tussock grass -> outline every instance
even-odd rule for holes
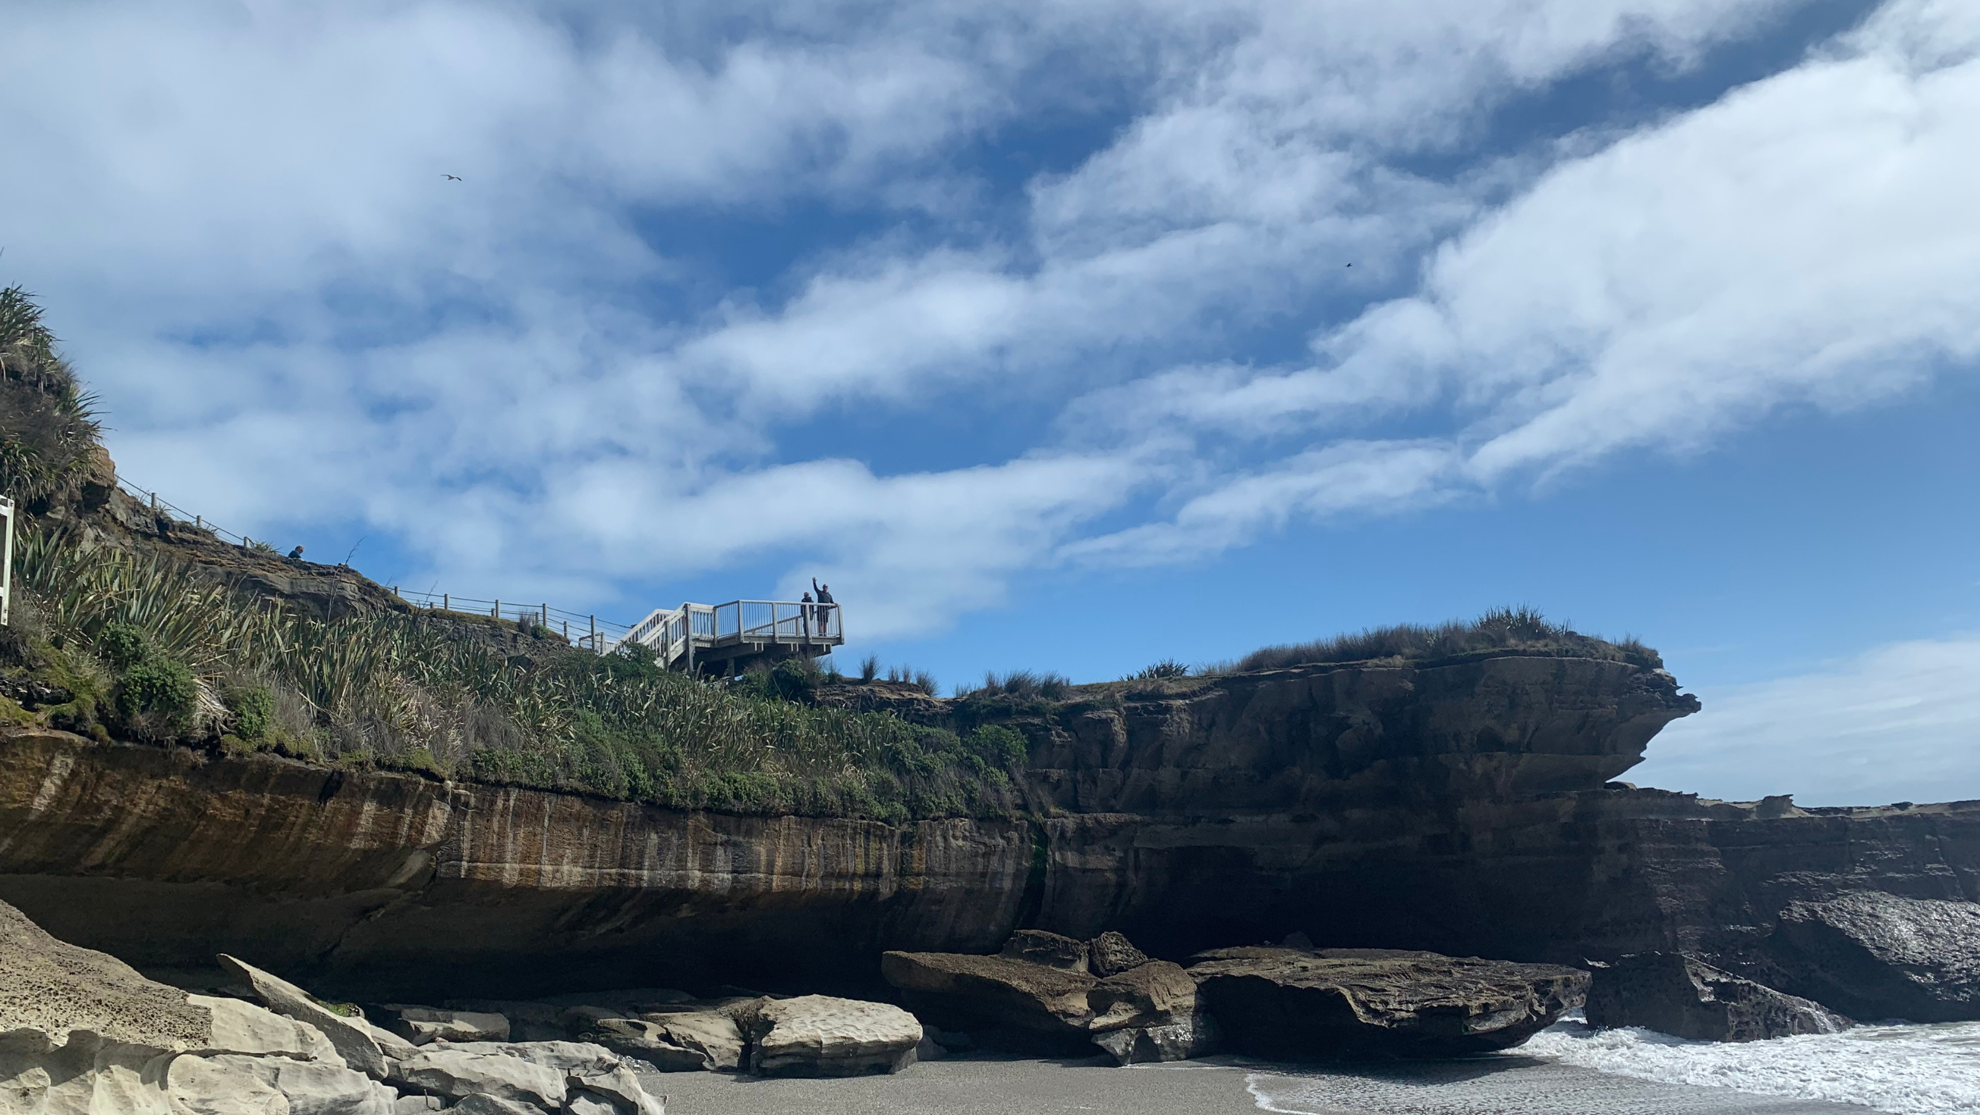
[[[547,665],[509,659],[456,631],[446,617],[393,611],[326,622],[235,593],[165,559],[34,531],[22,539],[19,574],[47,641],[43,656],[70,660],[69,673],[97,671],[102,700],[69,712],[75,727],[217,746],[231,752],[271,749],[304,758],[589,793],[683,808],[867,817],[892,821],[946,815],[1009,815],[1017,808],[1008,748],[996,740],[967,742],[948,731],[909,724],[892,715],[810,707],[801,701],[819,680],[814,664],[793,662],[727,687],[664,671],[641,649],[615,656],[560,655]],[[178,682],[180,669],[199,687],[192,698]],[[186,710],[188,701],[208,710],[204,721]]]
[[[74,482],[86,468],[100,432],[94,397],[82,390],[68,363],[57,354],[54,335],[43,321],[42,310],[19,285],[0,290],[0,489],[33,511]]]
[[[1344,663],[1383,659],[1426,661],[1494,651],[1505,651],[1626,661],[1647,668],[1662,668],[1658,653],[1631,636],[1612,642],[1573,631],[1569,626],[1548,621],[1538,610],[1523,607],[1493,609],[1472,622],[1451,621],[1434,627],[1409,624],[1370,629],[1306,643],[1261,648],[1234,662],[1209,667],[1205,673],[1237,673],[1312,664]]]

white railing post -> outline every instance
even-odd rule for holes
[[[11,598],[11,573],[14,544],[15,504],[11,497],[0,496],[0,515],[5,517],[4,557],[0,557],[0,626],[10,623]]]

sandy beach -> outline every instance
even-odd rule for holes
[[[1312,1070],[1223,1058],[1177,1064],[1115,1068],[1106,1064],[976,1056],[919,1064],[897,1075],[835,1080],[765,1080],[710,1073],[644,1075],[649,1090],[668,1097],[668,1115],[1056,1115],[1079,1112],[1131,1115],[1255,1115],[1259,1110],[1304,1115],[1838,1115],[1869,1110],[1852,1105],[1758,1096],[1721,1088],[1664,1084],[1611,1075],[1528,1057],[1502,1056],[1461,1061]]]

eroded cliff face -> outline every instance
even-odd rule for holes
[[[1502,657],[1438,664],[1309,667],[1096,697],[1010,719],[1031,738],[1038,820],[937,820],[897,827],[854,820],[685,813],[553,793],[316,768],[264,756],[236,760],[31,731],[0,738],[0,894],[59,936],[153,968],[203,965],[225,950],[339,994],[434,998],[638,984],[873,989],[882,950],[987,952],[1020,926],[1086,937],[1117,928],[1158,956],[1306,933],[1317,942],[1572,963],[1654,948],[1704,952],[1736,970],[1787,981],[1775,933],[1783,908],[1865,889],[1921,899],[1980,899],[1980,804],[1804,812],[1781,800],[1739,806],[1604,782],[1634,763],[1659,727],[1697,707],[1664,673],[1606,660]],[[950,703],[922,701],[916,719],[954,717]]]
[[[188,751],[98,744],[60,733],[31,731],[0,740],[0,892],[55,935],[107,951],[141,967],[204,967],[221,950],[314,978],[328,990],[409,990],[436,997],[583,986],[712,985],[748,975],[767,982],[845,980],[899,940],[934,947],[995,948],[1011,924],[1033,861],[1031,830],[1022,822],[931,821],[897,827],[864,821],[687,814],[555,793],[437,782],[396,774],[335,772],[270,757],[215,758]]]

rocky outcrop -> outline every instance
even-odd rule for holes
[[[262,1115],[414,1115],[453,1104],[466,1115],[665,1115],[664,1103],[648,1095],[628,1068],[604,1049],[570,1043],[412,1047],[388,1036],[375,1074],[348,1067],[342,1050],[353,1045],[363,1016],[333,1011],[299,988],[248,965],[232,962],[271,1006],[296,1014],[326,1013],[352,1028],[339,1045],[310,1023],[247,1003],[195,995],[149,981],[112,958],[64,944],[43,932],[12,908],[0,903],[0,1110],[12,1115]]]
[[[764,1002],[751,1021],[752,1071],[763,1076],[848,1076],[896,1072],[914,1063],[923,1036],[923,1028],[914,1016],[894,1005],[814,995]]]
[[[882,951],[987,954],[1021,928],[1087,941],[1118,928],[1157,957],[1304,932],[1314,942],[1569,963],[1648,951],[1685,951],[1745,978],[1810,998],[1857,993],[1848,1012],[1872,1018],[1916,1013],[1916,978],[1817,986],[1820,927],[1781,914],[1860,891],[1963,906],[1980,896],[1980,803],[1852,810],[1800,810],[1784,799],[1741,805],[1600,782],[1635,762],[1654,728],[1694,706],[1662,672],[1611,660],[1499,655],[1438,663],[1318,665],[1225,678],[1081,688],[1068,701],[1020,708],[914,698],[917,718],[1002,722],[1026,734],[1034,767],[1027,795],[1050,810],[1031,820],[946,819],[898,826],[842,819],[689,813],[538,791],[91,742],[45,730],[0,736],[0,892],[62,935],[145,966],[193,967],[221,947],[345,999],[441,1003],[640,982],[715,991],[725,981],[870,995],[880,986]],[[1876,965],[1904,967],[1893,952],[1860,951]],[[1949,1016],[1980,1009],[1938,992]],[[1097,944],[1088,944],[1088,972],[1106,972]],[[616,1006],[592,1018],[644,1016]]]
[[[1773,958],[1798,991],[1867,1019],[1901,1018],[1922,1023],[1980,1018],[1980,903],[1902,897],[1873,891],[1850,891],[1825,901],[1797,901],[1782,911],[1776,935],[1782,943]]]
[[[456,1042],[505,1041],[509,1040],[511,1027],[507,1017],[496,1012],[460,1011],[402,1004],[389,1004],[367,1011],[368,1018],[415,1045],[422,1045],[437,1041]]]
[[[1586,1001],[1588,1023],[1600,1027],[1642,1027],[1688,1039],[1739,1042],[1763,1040],[1793,1035],[1835,1033],[1849,1026],[1851,1021],[1811,1001],[1783,993],[1728,973],[1694,958],[1672,953],[1646,953],[1627,956],[1595,970]]]
[[[1100,980],[1084,972],[1073,972],[1003,956],[890,951],[882,957],[882,972],[917,1016],[931,1021],[941,1028],[963,1031],[1008,1048],[1049,1052],[1078,1051],[1087,1044],[1086,1023],[1094,1014],[1087,997]]]
[[[942,1028],[969,1033],[974,1040],[1014,1050],[1079,1054],[1097,1044],[1121,1062],[1182,1059],[1212,1051],[1217,1030],[1199,1016],[1197,983],[1177,964],[1154,960],[1102,977],[1084,971],[1088,943],[1028,932],[1014,935],[1001,954],[993,956],[892,952],[883,956],[883,972],[913,1010]],[[1117,933],[1107,942],[1114,957],[1139,952]]]
[[[1303,950],[1259,947],[1212,950],[1189,969],[1231,1049],[1248,1054],[1296,1060],[1375,1056],[1440,1057],[1486,1052],[1516,1046],[1584,1001],[1589,973],[1559,966],[1514,963],[1391,950]]]

